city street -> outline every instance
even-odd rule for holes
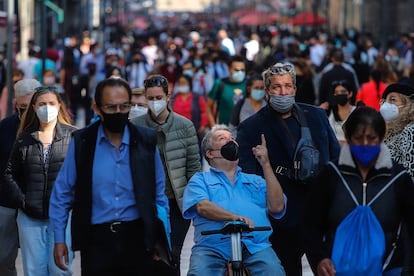
[[[191,225],[189,232],[187,234],[182,253],[181,258],[182,259],[181,264],[181,276],[185,276],[188,270],[189,260],[190,255],[191,251],[193,236],[193,229]],[[72,266],[73,272],[73,276],[81,276],[80,263],[80,257],[79,252],[77,252]],[[306,261],[306,258],[303,258],[303,276],[312,276],[313,274],[310,269]],[[19,249],[19,254],[16,263],[17,268],[18,276],[22,276],[23,274],[22,262],[20,253]]]

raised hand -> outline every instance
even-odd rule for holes
[[[264,134],[261,134],[261,144],[254,147],[252,149],[254,155],[262,167],[265,165],[267,165],[269,162],[268,153],[267,149],[266,140]]]

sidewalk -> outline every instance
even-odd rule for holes
[[[186,237],[182,251],[181,258],[181,276],[185,276],[188,270],[190,254],[191,254],[191,248],[193,244],[193,233],[194,229],[191,225]],[[72,268],[73,272],[73,276],[81,276],[80,263],[80,256],[79,252],[76,252],[74,262],[73,260]],[[303,258],[303,276],[314,276],[305,258]],[[20,250],[16,262],[17,271],[19,276],[23,276],[23,271]]]

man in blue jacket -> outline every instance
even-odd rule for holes
[[[301,224],[308,189],[313,186],[302,181],[295,180],[293,176],[293,156],[298,141],[301,135],[301,124],[296,108],[302,109],[309,127],[314,146],[319,150],[321,163],[325,163],[338,157],[340,147],[330,126],[326,114],[322,109],[306,104],[295,105],[296,81],[296,73],[292,64],[288,63],[277,63],[266,70],[262,73],[265,84],[265,90],[268,100],[268,105],[240,124],[237,138],[240,148],[240,166],[244,172],[264,175],[260,165],[255,158],[251,150],[254,146],[260,143],[261,135],[265,135],[267,141],[270,163],[281,184],[282,188],[289,200],[289,206],[284,218],[277,221],[270,218],[274,231],[270,239],[273,247],[280,259],[287,275],[302,275],[301,259],[304,253],[304,248]]]

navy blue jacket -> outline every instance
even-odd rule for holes
[[[3,176],[14,143],[16,138],[16,135],[20,122],[18,115],[18,113],[14,113],[0,121],[0,134],[1,132],[0,139],[0,170],[1,176]],[[6,195],[0,191],[0,205],[3,206],[6,204]],[[0,181],[2,178],[0,176]]]
[[[244,121],[239,125],[237,136],[237,141],[239,145],[239,165],[244,172],[256,174],[263,176],[263,172],[261,167],[252,153],[252,147],[259,145],[261,142],[261,134],[265,135],[271,165],[288,199],[286,216],[277,222],[280,226],[293,227],[299,225],[301,222],[305,202],[309,185],[290,179],[287,172],[293,168],[293,156],[295,147],[297,140],[293,144],[279,114],[268,105],[260,110],[255,114]],[[324,164],[331,160],[336,160],[339,155],[340,146],[330,126],[325,112],[321,109],[311,105],[298,103],[298,106],[302,108],[309,126],[314,144],[320,152],[321,162]],[[296,133],[300,133],[300,123],[296,120]],[[294,110],[291,114],[295,114]],[[295,133],[294,129],[291,133]]]

